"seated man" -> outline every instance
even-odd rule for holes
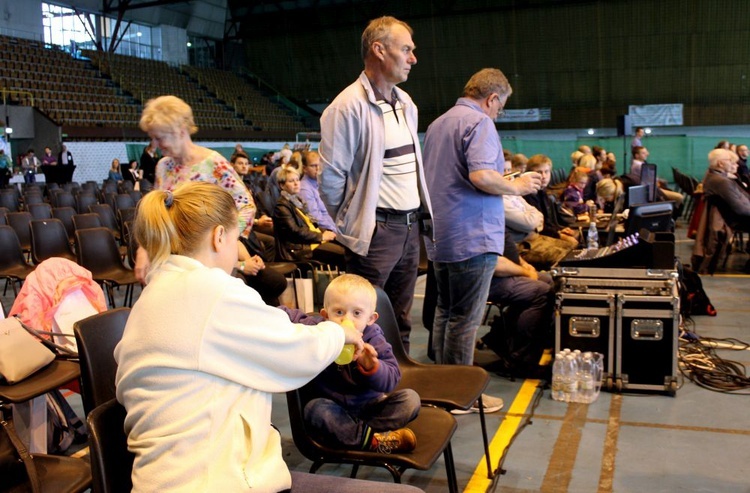
[[[302,155],[303,176],[300,181],[300,188],[298,194],[306,204],[308,212],[312,220],[316,222],[321,228],[339,233],[333,221],[319,195],[317,178],[320,167],[320,157],[317,151],[308,151]]]
[[[743,231],[750,231],[750,197],[733,178],[736,174],[738,157],[735,153],[724,149],[714,149],[708,154],[709,168],[703,179],[703,191],[706,199],[714,198],[724,220],[731,228]]]
[[[492,323],[490,331],[478,342],[478,347],[486,346],[494,350],[501,359],[498,365],[498,371],[516,376],[542,376],[545,369],[539,367],[538,363],[544,349],[552,347],[554,343],[553,330],[553,319],[554,293],[551,277],[547,274],[538,272],[530,265],[520,258],[514,244],[508,241],[506,234],[505,252],[503,256],[499,256],[489,291],[488,301],[506,307],[505,314]]]
[[[537,193],[524,196],[524,200],[541,212],[544,218],[544,223],[543,228],[540,232],[541,235],[564,240],[568,242],[574,247],[578,245],[578,239],[575,231],[568,227],[561,224],[561,220],[558,217],[557,205],[547,191],[551,176],[552,162],[548,156],[541,154],[537,154],[528,159],[526,170],[538,172],[542,177],[542,184],[541,188]]]

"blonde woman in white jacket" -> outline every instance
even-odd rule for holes
[[[370,483],[358,481],[351,483],[335,478],[297,473],[291,475],[282,458],[280,435],[271,425],[272,392],[284,392],[304,385],[335,359],[345,343],[355,344],[359,353],[363,346],[360,333],[327,321],[315,326],[293,325],[283,311],[265,305],[256,291],[230,275],[237,261],[238,213],[232,196],[217,185],[189,181],[172,192],[155,190],[143,197],[135,225],[136,240],[148,253],[152,265],[147,286],[132,310],[122,339],[115,350],[117,398],[127,410],[125,425],[129,449],[136,454],[132,476],[134,492],[219,491],[229,492],[330,491],[360,491]]]

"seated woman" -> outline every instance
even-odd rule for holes
[[[139,165],[138,160],[134,159],[130,161],[130,162],[127,170],[123,177],[124,179],[129,181],[133,183],[134,185],[141,180],[143,176],[143,172],[139,169]]]
[[[626,191],[623,182],[618,178],[605,178],[597,183],[596,190],[597,203],[598,209],[606,213],[612,213],[614,210],[616,202],[620,197],[624,197],[623,200],[625,204],[627,201]]]
[[[313,259],[328,265],[344,268],[344,247],[330,243],[337,237],[334,232],[320,228],[308,215],[306,205],[298,195],[300,187],[300,177],[298,172],[290,167],[279,168],[277,177],[281,192],[273,214],[273,220],[276,238],[276,260],[281,261],[306,261]]]
[[[120,170],[120,162],[116,157],[112,162],[108,175],[108,179],[119,183],[123,181],[123,176]]]
[[[149,282],[129,316],[124,334],[113,355],[117,363],[116,395],[127,411],[124,428],[128,436],[128,448],[135,456],[132,473],[133,492],[223,491],[228,493],[244,491],[267,492],[382,491],[383,484],[290,472],[282,459],[281,437],[270,421],[272,393],[285,392],[306,384],[336,359],[346,342],[355,345],[355,361],[365,348],[359,331],[326,321],[313,326],[293,324],[283,311],[265,305],[257,293],[230,274],[237,260],[238,212],[231,194],[217,185],[201,182],[188,182],[171,191],[153,191],[143,197],[135,224],[135,237],[151,258]]]

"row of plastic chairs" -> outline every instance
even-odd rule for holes
[[[106,293],[110,306],[115,307],[114,287],[125,286],[125,305],[132,306],[134,287],[138,282],[133,271],[123,263],[121,251],[111,230],[104,227],[78,228],[75,232],[75,255],[72,250],[61,222],[55,218],[46,220],[34,220],[29,223],[31,255],[36,265],[29,265],[18,236],[12,227],[0,224],[0,278],[6,280],[5,291],[10,283],[16,297],[18,293],[17,286],[21,285],[34,270],[35,266],[50,257],[62,257],[76,262],[91,272],[92,278],[102,286]]]

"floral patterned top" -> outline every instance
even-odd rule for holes
[[[250,233],[255,215],[256,207],[251,195],[240,178],[231,165],[223,156],[213,150],[210,155],[202,161],[191,166],[176,163],[172,157],[166,156],[158,162],[155,175],[155,188],[161,190],[173,190],[181,183],[188,181],[199,181],[217,184],[228,191],[233,197],[239,213],[239,228],[242,236],[246,237]]]

